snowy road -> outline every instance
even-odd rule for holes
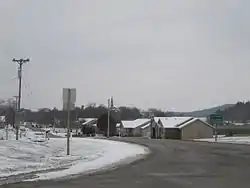
[[[60,138],[54,138],[48,141],[40,143],[31,141],[26,139],[18,141],[13,140],[9,141],[3,140],[0,141],[0,184],[24,180],[28,181],[49,179],[66,177],[91,171],[99,170],[108,166],[123,162],[130,157],[137,158],[135,157],[140,157],[147,152],[146,148],[136,145],[119,142],[95,139],[73,138],[71,144],[71,155],[67,157],[65,152],[66,148],[66,139]]]

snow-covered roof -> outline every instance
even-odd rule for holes
[[[207,117],[200,117],[196,119],[199,119],[204,122],[207,122]]]
[[[159,120],[161,118],[166,118],[164,117],[154,117],[154,120],[157,124]]]
[[[143,129],[144,129],[148,127],[149,125],[150,127],[151,122],[148,122],[147,124],[140,128]]]
[[[204,121],[199,118],[194,118],[184,123],[179,125],[178,128],[180,128],[180,129],[190,124],[191,123],[192,123],[198,120],[203,122],[204,123],[208,126],[213,128],[213,126]]]
[[[180,129],[198,120],[203,122],[209,126],[212,127],[211,125],[202,120],[202,118],[185,117],[156,117],[155,120],[157,122],[160,120],[164,128],[178,128]]]
[[[187,121],[182,123],[182,124],[177,125],[177,127],[181,129],[182,128],[191,123],[196,122],[194,121],[198,120],[198,118],[193,118],[189,120],[187,120]]]
[[[138,126],[142,125],[146,123],[149,123],[150,121],[150,119],[144,118],[140,118],[142,119],[138,119],[134,120],[134,124]]]
[[[98,119],[96,118],[84,118],[85,121],[88,122],[93,121]]]
[[[97,119],[95,118],[85,118],[83,119],[85,122],[81,124],[83,125],[87,125],[91,123],[94,123],[92,124],[96,123]]]
[[[122,124],[124,128],[135,128],[144,124],[150,122],[150,119],[143,118],[143,119],[130,120],[122,121]]]
[[[191,117],[156,117],[155,119],[157,123],[160,120],[164,128],[177,128],[178,125],[185,123],[185,122],[194,119]]]
[[[5,122],[5,116],[0,116],[0,122]]]
[[[133,120],[125,120],[121,122],[123,123],[122,124],[124,128],[136,128],[136,127]]]

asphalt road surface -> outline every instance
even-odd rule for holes
[[[167,188],[250,188],[250,146],[242,145],[190,142],[167,140],[128,139],[126,140],[129,141],[144,145],[150,148],[152,153],[142,160],[121,167],[113,170],[80,177],[68,180],[56,181],[25,182],[21,183],[4,185],[0,187],[13,188],[78,188],[82,187],[87,188],[158,188],[162,187]]]

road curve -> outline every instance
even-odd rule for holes
[[[223,144],[179,141],[167,140],[130,139],[123,139],[123,140],[144,145],[150,148],[151,153],[147,158],[119,168],[109,171],[96,173],[91,175],[78,177],[73,179],[59,181],[55,180],[35,182],[26,182],[14,184],[2,185],[0,187],[11,188],[77,188],[81,187],[90,188],[158,188],[162,187],[167,188],[237,188],[250,188],[250,146],[244,145]]]

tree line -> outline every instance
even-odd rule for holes
[[[22,109],[22,119],[27,122],[35,122],[39,124],[55,124],[55,121],[58,121],[62,123],[62,124],[66,124],[67,115],[67,111],[59,110],[57,108],[49,109],[44,108],[34,112],[28,109]],[[149,118],[153,115],[154,116],[163,117],[172,116],[175,114],[171,112],[164,112],[158,109],[152,108],[151,108],[147,110],[142,110],[138,108],[134,107],[130,107],[122,106],[116,109],[111,111],[112,116],[119,122],[119,121],[124,120],[134,120],[140,118]],[[75,109],[71,111],[71,121],[74,121],[80,118],[98,118],[102,115],[108,112],[108,110],[106,106],[102,105],[97,105],[93,103],[85,107],[86,106],[75,107]]]
[[[217,113],[223,116],[224,120],[231,121],[236,121],[244,123],[250,120],[250,102],[248,101],[246,102],[238,102],[233,106],[229,107],[222,111],[220,110],[217,111]]]
[[[35,122],[39,124],[55,124],[55,122],[61,122],[61,124],[66,124],[67,112],[56,108],[50,109],[44,108],[37,111],[32,111],[28,109],[22,109],[22,111],[20,119],[27,122]],[[150,118],[151,116],[160,117],[183,116],[186,114],[175,112],[165,112],[159,109],[153,108],[146,110],[142,110],[135,107],[130,107],[122,106],[117,108],[117,110],[111,112],[112,115],[118,122],[122,120],[134,120],[140,118]],[[219,110],[215,113],[221,114],[224,118],[224,120],[233,121],[240,121],[245,122],[250,120],[250,101],[246,102],[237,102],[235,105],[225,109],[226,110]],[[74,121],[80,118],[98,118],[104,114],[108,111],[107,107],[103,105],[97,105],[93,103],[86,106],[80,106],[76,107],[71,113],[71,121]],[[13,116],[13,110],[9,109],[10,110],[5,110],[0,113],[0,115],[7,115],[7,121],[12,124]]]

